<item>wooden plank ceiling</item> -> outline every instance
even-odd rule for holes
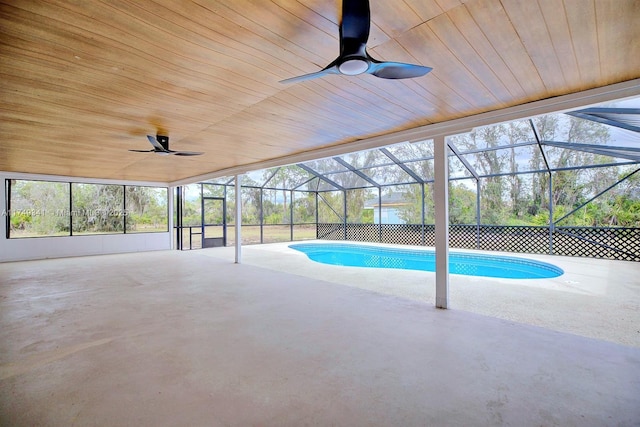
[[[410,62],[433,67],[431,74],[411,80],[386,80],[367,75],[350,77],[335,75],[291,85],[279,84],[279,80],[320,70],[337,56],[341,0],[39,0],[13,0],[0,4],[0,171],[111,179],[170,182],[219,170],[452,119],[638,78],[640,74],[640,1],[629,0],[371,0],[372,28],[367,50],[377,59]],[[169,134],[172,149],[206,152],[198,157],[159,156],[127,150],[151,148],[144,135]]]

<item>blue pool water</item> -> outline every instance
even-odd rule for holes
[[[290,248],[303,252],[312,260],[322,263],[345,266],[407,269],[429,271],[435,271],[435,251],[427,250],[381,247],[369,245],[309,243],[291,244]],[[475,254],[449,251],[449,265],[450,273],[455,274],[503,278],[529,279],[536,278],[551,278],[560,276],[565,272],[560,268],[548,263],[520,258],[486,254]]]

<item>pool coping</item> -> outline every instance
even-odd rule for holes
[[[409,248],[405,246],[384,247],[379,245],[367,243],[353,244],[336,243],[324,244],[313,242],[297,242],[289,244],[289,248],[300,251],[306,254],[308,258],[314,261],[331,265],[337,265],[372,268],[389,268],[406,269],[420,271],[434,272],[435,265],[431,265],[435,260],[436,253],[435,248],[427,247],[413,247]],[[554,278],[564,275],[564,270],[552,263],[533,259],[529,257],[517,257],[487,252],[479,252],[471,253],[454,249],[449,251],[450,265],[450,274],[457,274],[471,276],[501,278],[509,278],[523,280]],[[317,259],[317,252],[327,250],[322,247],[328,247],[330,251],[341,252],[345,248],[354,247],[353,254],[365,254],[369,252],[378,252],[373,254],[403,259],[407,256],[411,257],[410,261],[418,261],[414,258],[426,253],[429,269],[396,267],[380,265],[361,265],[341,264],[333,262],[327,262]],[[495,267],[498,271],[489,271],[493,274],[472,274],[461,271],[456,264],[465,262],[476,263],[496,261],[502,263],[507,262],[530,268],[536,268],[547,273],[531,277],[515,277],[497,272],[506,270],[508,275],[508,268]],[[311,247],[311,251],[304,251],[305,247]]]

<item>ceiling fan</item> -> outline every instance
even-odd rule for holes
[[[146,136],[153,147],[153,149],[149,150],[128,150],[134,152],[150,152],[162,155],[192,156],[204,154],[201,152],[175,151],[169,149],[169,136],[159,135],[155,137],[148,135]]]
[[[340,26],[340,55],[326,67],[320,71],[283,80],[279,83],[292,83],[311,79],[330,74],[357,75],[365,73],[387,79],[402,79],[422,76],[430,72],[432,68],[419,65],[385,61],[379,61],[371,57],[366,50],[366,44],[369,38],[370,24],[370,9],[368,0],[343,0],[342,7],[342,20]]]

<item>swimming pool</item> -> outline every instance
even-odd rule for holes
[[[406,269],[428,271],[435,272],[435,251],[426,249],[393,248],[370,245],[350,244],[299,243],[288,246],[306,254],[309,259],[322,263],[335,265],[361,267]],[[561,268],[548,263],[520,258],[487,254],[477,254],[449,251],[449,267],[450,273],[455,274],[501,278],[529,279],[538,278],[552,278],[565,274]]]

